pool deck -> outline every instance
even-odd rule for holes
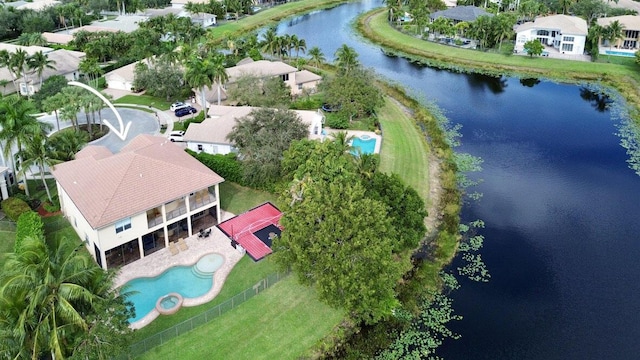
[[[325,128],[328,137],[333,137],[333,133],[334,134],[341,132],[346,132],[348,137],[357,137],[368,136],[372,139],[376,139],[376,142],[374,152],[375,154],[379,154],[381,149],[382,140],[382,136],[373,132],[369,131],[349,130],[341,130]]]
[[[219,269],[215,271],[213,278],[213,287],[207,294],[197,298],[185,298],[182,306],[190,307],[207,303],[217,296],[225,282],[227,276],[244,254],[231,247],[229,239],[215,227],[211,227],[211,234],[208,238],[200,239],[196,234],[184,240],[189,248],[173,256],[167,247],[121,268],[114,282],[116,288],[133,279],[143,277],[156,277],[172,266],[186,266],[193,265],[205,254],[217,253],[223,256],[225,260]],[[155,309],[141,319],[129,325],[133,329],[142,328],[157,318],[161,314]],[[232,213],[221,211],[222,221],[234,217]]]

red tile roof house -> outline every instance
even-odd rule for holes
[[[219,185],[224,179],[190,156],[182,149],[163,137],[148,135],[139,135],[115,155],[103,146],[88,146],[76,154],[76,160],[56,165],[52,172],[56,180],[61,208],[69,221],[99,265],[106,269],[130,263],[168,246],[170,241],[191,236],[205,226],[210,227],[220,221]]]

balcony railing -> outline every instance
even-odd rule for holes
[[[194,210],[205,206],[211,203],[215,202],[215,195],[208,192],[205,193],[197,194],[196,194],[189,197],[190,209],[190,210]]]

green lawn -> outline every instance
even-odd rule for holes
[[[274,194],[241,186],[235,183],[229,182],[223,182],[220,186],[220,192],[221,208],[235,214],[239,214],[263,203],[267,201],[275,202],[276,197]]]
[[[290,276],[233,310],[191,332],[176,338],[144,354],[140,359],[180,359],[215,358],[228,360],[233,359],[298,359],[313,345],[321,339],[343,320],[343,314],[319,301],[311,288],[297,284],[295,276]]]
[[[414,120],[407,115],[395,102],[387,98],[384,106],[378,113],[379,120],[381,125],[383,138],[381,153],[381,160],[380,167],[383,172],[398,174],[406,183],[414,188],[424,199],[428,199],[429,191],[429,161],[427,145],[421,133],[417,128]]]
[[[153,107],[162,110],[169,110],[171,103],[162,99],[155,97],[147,95],[127,95],[118,99],[113,102],[115,104],[135,104]]]
[[[11,222],[4,220],[0,224],[0,270],[4,266],[5,256],[6,253],[13,252],[13,250],[15,239],[15,233],[14,226],[8,225]]]

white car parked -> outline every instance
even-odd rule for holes
[[[183,102],[175,102],[170,106],[170,110],[175,112],[175,110],[186,107],[190,106],[189,105]]]
[[[168,134],[168,138],[173,142],[180,142],[184,141],[183,137],[185,132],[183,131],[172,131]]]

